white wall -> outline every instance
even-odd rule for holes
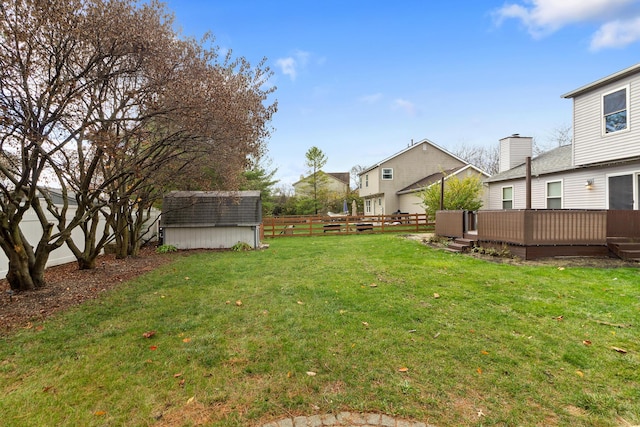
[[[21,228],[25,237],[30,244],[36,246],[42,234],[42,229],[39,221],[35,213],[31,210],[26,212],[21,224]],[[61,247],[51,252],[47,263],[47,267],[63,264],[76,261],[76,258],[65,243]],[[84,236],[81,229],[77,228],[72,231],[72,238],[79,248],[84,249]],[[0,276],[5,277],[8,271],[8,259],[2,250],[0,250]],[[145,236],[145,239],[151,239],[154,233],[157,239],[158,231],[157,233],[158,226],[156,222]],[[68,218],[75,216],[76,209],[73,205],[68,208]],[[153,210],[151,216],[151,222],[158,217],[159,211]],[[56,222],[53,216],[47,212],[47,216],[52,223]],[[102,218],[99,227],[99,233],[104,227],[104,221]],[[56,229],[54,226],[54,234]]]

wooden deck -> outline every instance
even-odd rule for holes
[[[476,244],[484,247],[507,248],[511,253],[524,259],[560,256],[619,256],[629,259],[640,259],[640,248],[629,244],[640,241],[640,211],[622,210],[518,210],[482,211],[475,213],[477,221],[471,222],[465,216],[470,214],[464,211],[437,211],[436,235],[459,239],[474,239]],[[475,230],[468,229],[468,224],[476,225]]]

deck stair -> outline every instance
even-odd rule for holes
[[[607,244],[610,251],[621,259],[640,262],[640,239],[624,238],[607,238]]]
[[[456,238],[450,242],[446,248],[447,251],[460,253],[469,251],[475,245],[475,240],[468,239],[464,238]]]

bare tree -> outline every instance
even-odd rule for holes
[[[499,169],[499,147],[496,143],[488,146],[482,146],[462,145],[452,151],[452,153],[476,167],[491,175],[497,173]]]
[[[122,250],[119,256],[134,253],[144,210],[148,210],[178,173],[186,180],[198,180],[206,168],[216,172],[218,184],[232,186],[247,162],[247,156],[260,153],[269,130],[267,125],[277,106],[263,104],[273,89],[261,89],[270,75],[263,63],[254,69],[243,59],[217,61],[217,49],[204,49],[205,41],[180,40],[171,28],[171,18],[160,4],[154,1],[137,7],[132,0],[17,0],[0,4],[0,88],[0,147],[3,154],[0,163],[0,245],[10,260],[7,278],[13,289],[30,289],[44,285],[44,267],[49,253],[67,241],[78,258],[81,268],[91,268],[99,251],[109,239],[115,238]],[[35,247],[26,240],[19,225],[27,209],[33,209],[40,220],[43,234]],[[42,186],[46,178],[63,191],[63,205],[58,207]],[[71,230],[80,226],[86,236],[82,250],[70,240]],[[78,207],[70,217],[67,189],[72,189]],[[100,214],[107,218],[108,227],[99,235],[97,227]],[[55,225],[46,218],[46,210],[55,217]],[[182,175],[190,169],[194,175]]]

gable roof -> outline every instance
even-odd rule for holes
[[[316,175],[321,173],[325,175],[329,176],[338,181],[346,185],[349,185],[350,177],[350,172],[330,172],[328,173],[321,170],[317,170]],[[307,176],[302,176],[298,181],[292,184],[294,187],[299,184],[311,178],[315,174],[311,174]]]
[[[480,174],[484,175],[488,177],[489,175],[471,164],[467,164],[466,166],[453,168],[430,175],[398,191],[397,194],[399,195],[418,191],[430,186],[440,181],[444,176],[445,180],[462,172],[467,169],[474,169]]]
[[[539,155],[531,160],[531,176],[535,176],[565,171],[575,168],[572,165],[572,145],[564,145]],[[485,182],[493,182],[524,178],[526,175],[526,165],[523,163],[506,171],[496,174],[485,180]]]
[[[404,149],[367,168],[358,174],[361,175],[368,172],[374,169],[391,160],[423,144],[424,143],[428,144],[437,149],[464,163],[465,165],[469,163],[459,157],[429,140],[425,138],[423,140],[416,142]]]
[[[640,63],[605,77],[562,95],[562,98],[573,98],[611,83],[620,80],[636,73],[640,72]]]

